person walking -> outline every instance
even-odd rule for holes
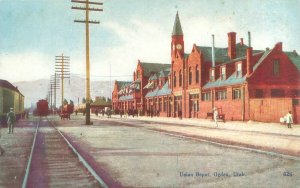
[[[216,126],[217,128],[218,126],[218,111],[216,107],[214,107],[213,110],[213,116]]]
[[[290,110],[286,116],[286,122],[288,126],[288,128],[292,128],[291,125],[293,122],[293,117],[291,112]]]
[[[13,134],[13,127],[16,120],[15,113],[13,112],[13,108],[10,108],[10,111],[7,115],[7,121],[9,132],[9,134]]]

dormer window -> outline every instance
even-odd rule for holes
[[[222,67],[221,68],[221,80],[225,80],[226,78],[226,67],[224,66]]]
[[[215,81],[215,70],[213,69],[211,69],[210,76],[210,81],[213,81],[211,82]]]
[[[238,63],[236,69],[236,76],[237,78],[241,78],[242,76],[242,64],[240,63]]]

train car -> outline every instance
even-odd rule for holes
[[[24,98],[23,94],[19,91],[17,87],[13,86],[11,83],[6,80],[1,80],[0,78],[0,123],[3,124],[6,122],[6,115],[10,110],[10,108],[13,108],[16,116],[17,120],[23,117],[24,117],[25,113],[24,106]]]
[[[39,100],[36,105],[37,109],[36,111],[36,115],[41,116],[47,116],[49,113],[48,101],[43,99],[41,100]]]

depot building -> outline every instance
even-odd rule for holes
[[[112,96],[112,106],[114,110],[137,110],[140,115],[153,115],[166,117],[201,118],[206,118],[213,108],[217,108],[219,113],[223,115],[226,120],[277,122],[291,110],[294,118],[294,122],[300,122],[300,107],[299,103],[300,95],[300,57],[296,51],[287,52],[283,50],[283,44],[280,42],[274,44],[273,48],[267,48],[264,50],[257,50],[252,48],[251,41],[251,35],[248,31],[247,45],[241,37],[238,41],[236,32],[228,32],[228,46],[224,48],[214,46],[214,36],[212,36],[212,46],[199,46],[194,44],[190,53],[185,53],[184,36],[178,13],[175,18],[171,40],[171,45],[170,52],[171,58],[170,63],[165,64],[157,63],[151,63],[138,60],[136,70],[134,70],[133,81],[115,81]]]

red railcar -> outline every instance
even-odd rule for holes
[[[48,104],[47,100],[39,100],[36,105],[37,107],[36,114],[40,116],[47,116],[49,112]]]

